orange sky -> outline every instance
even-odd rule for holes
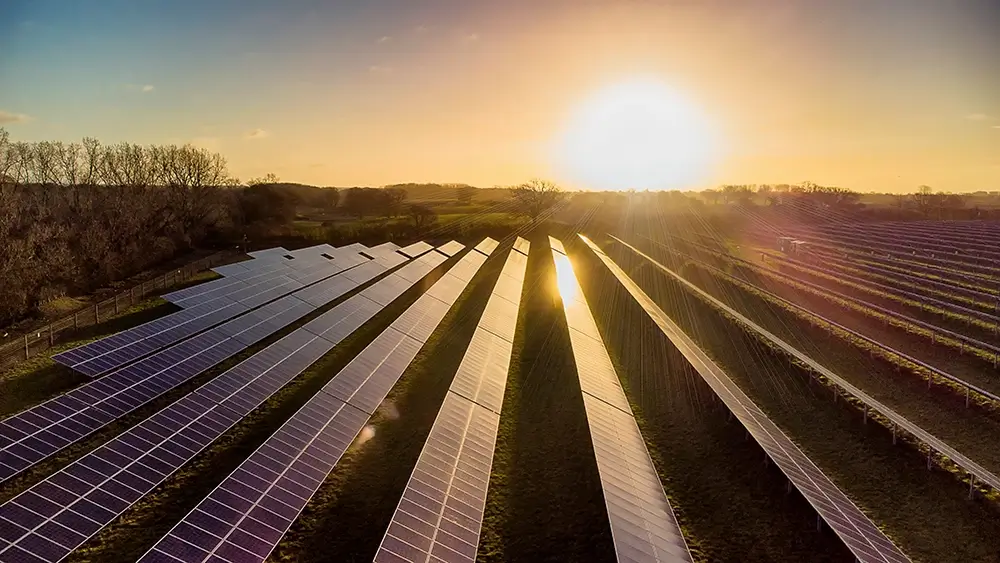
[[[924,183],[944,191],[1000,190],[1000,73],[995,69],[1000,46],[1000,17],[987,0],[962,2],[963,8],[932,0],[746,1],[575,0],[486,2],[372,0],[363,7],[311,2],[213,2],[211,10],[194,1],[153,1],[138,7],[111,1],[95,10],[60,11],[58,2],[15,0],[0,17],[0,49],[13,55],[0,57],[0,123],[15,138],[72,140],[91,135],[108,142],[194,142],[226,154],[233,173],[243,178],[274,172],[284,180],[323,185],[377,185],[400,182],[463,182],[486,187],[541,176],[558,180],[548,148],[566,126],[571,109],[596,89],[638,74],[654,74],[698,105],[721,130],[729,150],[700,188],[720,183],[792,183],[806,180],[860,190],[903,191]]]

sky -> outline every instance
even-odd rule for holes
[[[726,150],[692,189],[727,183],[797,183],[805,180],[862,191],[911,191],[923,183],[941,191],[1000,190],[1000,2],[993,0],[508,0],[502,2],[461,0],[0,0],[0,124],[15,140],[78,140],[89,135],[105,142],[192,143],[225,154],[233,174],[244,179],[274,172],[285,181],[340,186],[420,182],[462,182],[483,187],[518,183],[537,176],[564,182],[552,159],[553,144],[567,130],[575,108],[593,92],[637,75],[656,76],[700,109],[718,129]]]

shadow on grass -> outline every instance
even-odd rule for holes
[[[533,237],[515,345],[502,414],[478,557],[481,562],[516,562],[615,561],[605,506],[565,320],[556,289],[551,251],[546,237]]]

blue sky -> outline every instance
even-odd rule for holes
[[[7,0],[0,4],[0,123],[15,139],[69,141],[92,135],[106,142],[194,142],[225,153],[235,174],[246,177],[272,171],[289,180],[335,185],[422,181],[462,181],[478,184],[506,183],[553,172],[544,147],[558,134],[572,106],[592,90],[636,72],[655,72],[682,89],[725,125],[733,151],[712,180],[756,182],[819,181],[863,189],[904,189],[923,182],[958,191],[1000,187],[1000,5],[987,1],[886,0],[701,2],[579,0],[486,2],[395,0],[319,1],[205,0]]]

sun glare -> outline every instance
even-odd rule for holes
[[[612,85],[596,92],[572,112],[569,125],[557,144],[555,159],[560,175],[581,187],[604,190],[697,188],[707,179],[720,155],[720,141],[710,122],[695,104],[667,85],[653,78],[641,78]]]

